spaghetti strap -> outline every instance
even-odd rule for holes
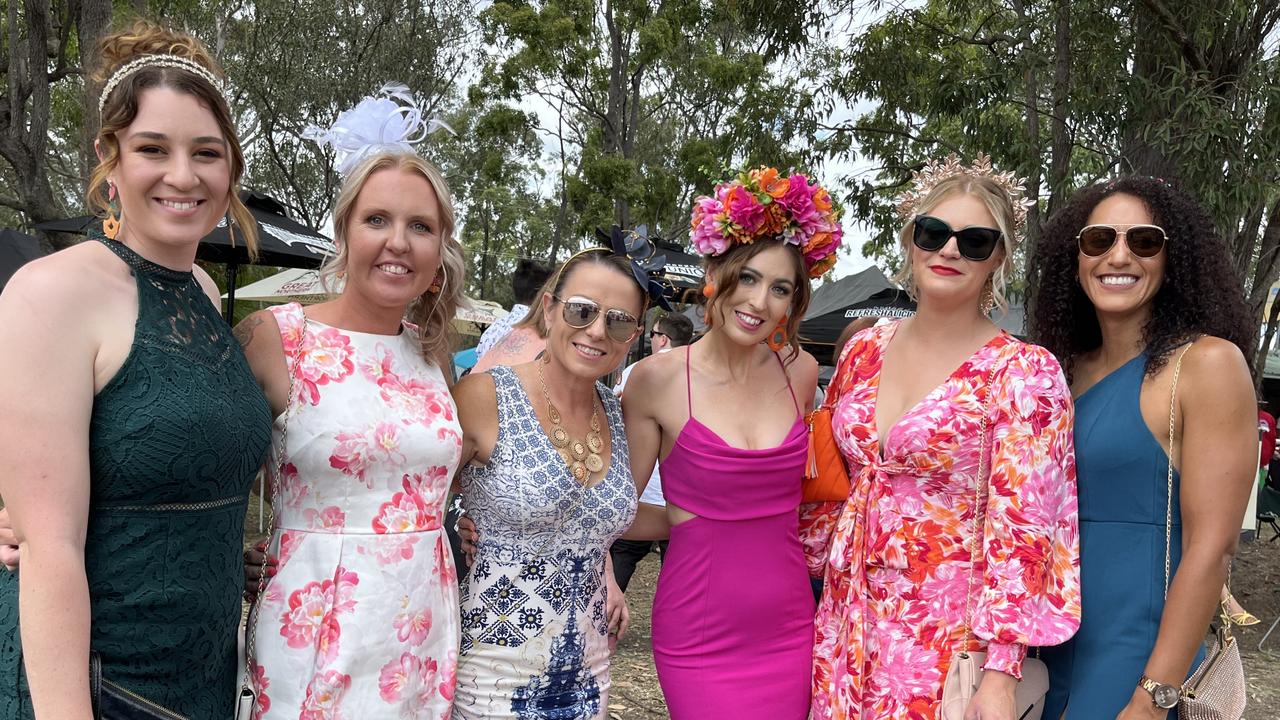
[[[774,354],[779,363],[780,368],[782,372],[793,401],[793,404],[796,408],[798,417],[803,416],[803,412],[801,410],[793,388],[790,382],[789,376],[779,354],[775,350]]]
[[[686,347],[686,390],[688,415],[691,420],[693,418],[691,392],[690,365],[691,347]]]

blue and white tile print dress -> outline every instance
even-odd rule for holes
[[[500,367],[490,370],[496,386],[499,431],[496,446],[487,466],[466,465],[461,477],[464,505],[476,523],[480,538],[476,557],[462,588],[462,637],[453,717],[457,720],[516,718],[523,720],[586,720],[606,717],[610,679],[603,574],[607,548],[634,519],[637,501],[618,401],[606,387],[596,384],[610,429],[611,455],[605,477],[585,490],[577,483],[540,426],[529,397],[511,368]]]

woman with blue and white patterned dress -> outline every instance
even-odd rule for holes
[[[577,254],[564,264],[551,293],[542,297],[549,331],[544,356],[524,365],[468,376],[453,389],[464,434],[461,479],[463,502],[479,533],[475,557],[462,588],[462,634],[453,717],[457,719],[585,720],[606,717],[609,688],[609,657],[614,639],[625,629],[625,608],[608,562],[608,546],[632,523],[637,503],[619,402],[598,379],[618,368],[639,329],[647,298],[637,282],[619,282],[620,276],[632,277],[629,260],[599,248]]]

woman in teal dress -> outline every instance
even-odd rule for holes
[[[198,243],[230,212],[240,229],[235,238],[253,248],[252,221],[234,193],[244,165],[215,64],[206,49],[191,37],[141,22],[102,41],[102,128],[96,140],[100,161],[90,180],[90,202],[105,212],[104,235],[29,264],[13,276],[0,299],[0,489],[21,545],[21,567],[0,582],[0,718],[90,719],[89,651],[100,656],[103,680],[191,720],[229,720],[236,686],[236,627],[240,617],[240,551],[248,492],[271,433],[269,410],[238,345],[217,310],[217,288],[193,263]]]
[[[1250,325],[1240,283],[1204,210],[1164,179],[1131,177],[1082,189],[1046,226],[1035,255],[1033,337],[1060,357],[1076,400],[1075,438],[1080,518],[1082,614],[1080,630],[1070,642],[1041,652],[1050,669],[1051,687],[1044,717],[1097,720],[1171,717],[1185,677],[1203,655],[1202,642],[1228,572],[1248,498],[1257,454],[1253,385],[1250,376]],[[1169,448],[1170,400],[1175,376],[1173,448]]]

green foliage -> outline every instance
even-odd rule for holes
[[[497,2],[480,17],[487,43],[494,45],[492,85],[507,98],[535,95],[557,111],[557,128],[547,128],[564,141],[565,150],[555,152],[565,178],[564,191],[573,216],[557,227],[556,247],[574,248],[573,237],[588,237],[595,227],[616,223],[643,224],[674,239],[687,233],[688,208],[696,192],[705,192],[731,168],[749,162],[788,166],[814,160],[811,152],[794,149],[809,146],[814,127],[809,115],[811,94],[799,82],[801,71],[798,64],[768,61],[800,47],[813,15],[790,8],[756,8],[749,24],[743,22],[742,8],[723,0],[626,0],[604,4],[588,0]]]
[[[988,151],[998,167],[1039,174],[1041,203],[1110,174],[1130,172],[1176,178],[1210,208],[1224,234],[1247,256],[1260,236],[1237,237],[1243,218],[1276,198],[1280,170],[1280,64],[1274,41],[1266,43],[1280,13],[1248,2],[1155,3],[1096,0],[1086,3],[1045,0],[1010,3],[987,0],[932,0],[921,7],[891,10],[848,45],[816,51],[836,76],[818,102],[827,111],[846,105],[867,108],[857,119],[835,127],[825,146],[834,156],[874,164],[875,172],[852,180],[848,202],[853,215],[872,225],[876,234],[865,250],[876,257],[894,258],[893,230],[898,224],[891,201],[924,160],[954,151],[967,158]],[[1061,179],[1046,177],[1060,149],[1053,143],[1054,99],[1064,103],[1067,139]],[[1189,46],[1178,43],[1176,31],[1151,14],[1152,4],[1174,8],[1176,28],[1190,38]],[[1054,42],[1062,20],[1070,41],[1065,54]],[[1055,89],[1054,74],[1061,67],[1069,71],[1069,85]],[[1031,135],[1029,120],[1038,117],[1038,131]]]

